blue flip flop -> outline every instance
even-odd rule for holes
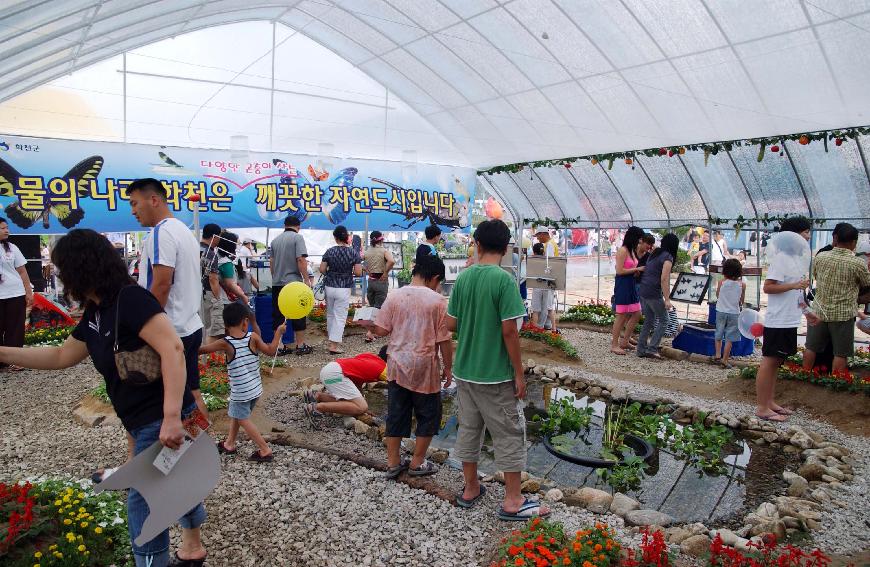
[[[525,521],[537,517],[545,518],[551,513],[549,510],[545,513],[540,513],[541,507],[541,503],[538,501],[534,501],[526,498],[518,510],[514,513],[506,512],[502,506],[499,511],[498,518],[503,521]]]
[[[462,491],[460,491],[456,497],[456,504],[458,507],[468,509],[473,507],[486,493],[486,487],[482,484],[480,484],[479,487],[480,488],[479,493],[476,497],[467,500],[463,498],[463,494],[465,489],[464,486]]]

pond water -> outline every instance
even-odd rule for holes
[[[637,490],[626,492],[646,508],[661,511],[681,522],[703,522],[714,521],[722,525],[738,519],[738,514],[756,506],[787,486],[781,476],[786,466],[798,462],[796,457],[770,446],[751,445],[735,434],[735,441],[726,447],[723,459],[726,466],[724,474],[709,474],[663,449],[657,449]],[[565,461],[547,451],[532,419],[535,414],[544,414],[550,401],[576,395],[569,390],[533,382],[528,384],[525,411],[527,430],[528,472],[533,476],[545,479],[554,486],[569,487],[588,486],[611,492],[612,488],[601,480],[594,469]],[[431,445],[450,451],[449,466],[461,469],[461,464],[451,457],[457,431],[457,419],[454,408],[455,391],[442,391],[443,411],[442,427]],[[491,440],[487,434],[479,465],[480,472],[493,475],[496,471]],[[386,410],[385,391],[375,390],[366,393],[371,412],[382,417]],[[591,406],[598,418],[603,419],[609,405],[605,401],[584,397],[574,400],[577,407]]]

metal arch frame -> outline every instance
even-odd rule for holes
[[[514,217],[517,226],[522,228],[524,224],[524,218],[520,215],[515,203],[512,201],[507,199],[491,180],[488,174],[483,174],[478,176],[486,182],[492,192],[505,203]]]
[[[680,154],[677,155],[678,160],[692,184],[698,194],[707,214],[708,223],[711,218],[710,211],[709,207],[697,183],[692,176],[687,167]]]
[[[504,193],[498,189],[497,184],[493,182],[491,174],[482,173],[478,175],[485,178],[487,182],[493,189],[498,196],[511,208],[512,212],[518,213],[520,209],[520,203],[514,202],[513,200],[507,199]],[[537,213],[533,204],[526,198],[529,206],[536,215]],[[523,217],[519,215],[520,224],[522,224]],[[525,197],[525,192],[524,194],[520,188],[519,193]],[[517,185],[515,181],[511,178],[512,182]]]
[[[619,196],[629,216],[629,221],[631,225],[634,225],[634,218],[633,214],[627,204],[627,203],[618,186],[604,168],[603,164],[599,160],[598,165],[603,173],[610,183],[614,188]]]
[[[811,218],[815,215],[809,201],[803,182],[795,167],[793,159],[787,145],[786,141],[783,141],[782,146],[784,152],[789,162],[789,164],[794,174],[802,194],[809,214]]]
[[[635,160],[638,165],[643,173],[649,184],[658,197],[666,216],[668,229],[671,227],[671,216],[667,207],[664,202],[662,197],[656,185],[652,181],[650,177],[642,164],[642,161],[637,159],[637,155]]]
[[[577,178],[571,170],[573,168],[569,168],[568,172],[575,184],[579,189],[592,209],[599,227],[601,222],[600,215],[597,210],[593,202]]]
[[[758,211],[753,197],[744,179],[742,174],[736,164],[730,151],[726,151],[726,153],[732,166],[734,169],[749,200],[753,210],[753,213],[756,219],[758,218]]]
[[[551,198],[558,208],[563,218],[567,218],[565,210],[562,206],[560,201],[546,183],[537,172],[535,167],[530,166],[531,172],[538,180],[550,196]]]

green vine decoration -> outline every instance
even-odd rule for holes
[[[559,166],[570,168],[580,160],[588,160],[592,166],[606,161],[608,170],[612,169],[615,162],[620,159],[627,165],[634,167],[634,160],[639,154],[648,157],[672,157],[684,154],[688,151],[703,152],[705,167],[711,155],[716,155],[721,151],[730,152],[736,147],[759,146],[757,161],[761,162],[768,152],[783,154],[784,150],[782,144],[786,141],[792,141],[804,145],[820,141],[824,144],[824,150],[829,152],[829,140],[838,146],[849,140],[855,140],[858,136],[870,134],[870,126],[856,127],[816,131],[747,139],[711,142],[707,143],[659,147],[628,151],[597,154],[501,165],[477,172],[481,174],[516,173],[527,167],[536,168]]]
[[[733,219],[714,217],[710,217],[706,220],[706,226],[714,228],[729,228],[735,230],[736,235],[745,228],[753,229],[757,225],[763,228],[780,224],[788,218],[805,217],[806,215],[787,213],[779,215],[772,215],[766,212],[763,216],[746,218],[741,215]],[[558,230],[570,228],[585,227],[595,228],[596,222],[584,217],[552,219],[547,217],[544,218],[523,218],[524,226],[531,226],[533,230],[538,227],[546,227]],[[830,219],[823,218],[807,219],[816,226],[824,226]],[[699,218],[698,224],[705,222]]]

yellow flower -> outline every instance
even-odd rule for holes
[[[36,565],[35,563],[33,567],[41,567],[41,566],[38,562]]]
[[[49,546],[49,551],[54,551],[57,547],[58,546],[54,544]]]
[[[70,495],[65,495],[62,499],[64,503],[69,503],[71,500],[72,499],[68,496]]]
[[[73,521],[68,518],[67,518],[63,520],[64,525],[70,525],[72,522]]]
[[[82,528],[86,528],[88,526],[88,522],[84,522],[84,521],[80,523],[80,527]]]
[[[54,557],[59,558],[63,558],[63,553],[61,552],[55,551],[54,553]]]
[[[79,513],[85,514],[87,512],[85,508],[84,507],[80,507],[78,510]]]
[[[59,507],[60,506],[62,505],[62,500],[59,499],[54,502],[54,505]]]
[[[84,499],[85,498],[85,494],[83,492],[79,492],[78,494],[78,498],[80,499]]]
[[[34,555],[35,558],[38,559],[42,557],[42,553],[39,551],[37,551]]]
[[[86,549],[85,545],[79,545],[77,549],[78,549],[79,552],[84,552]]]
[[[80,500],[73,500],[72,504],[75,505],[76,505],[80,504]]]
[[[101,527],[97,526],[94,530],[94,531],[96,534],[100,534],[104,531],[103,530]]]

